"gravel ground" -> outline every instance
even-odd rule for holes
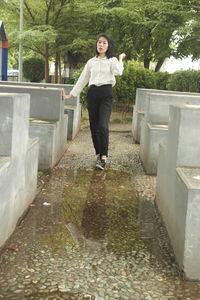
[[[181,279],[164,227],[154,205],[156,177],[145,175],[139,157],[139,145],[133,143],[130,124],[113,124],[110,128],[110,144],[108,164],[106,170],[102,172],[94,170],[95,157],[88,128],[81,129],[74,141],[68,142],[67,152],[49,176],[45,174],[40,177],[37,197],[2,251],[0,258],[0,299],[72,299],[79,300],[83,299],[102,300],[155,300],[180,299],[195,300],[200,299],[200,282],[187,282]]]

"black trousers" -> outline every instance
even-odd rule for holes
[[[89,119],[90,123],[90,127],[92,139],[96,154],[104,155],[108,156],[109,133],[109,123],[112,107],[113,94],[112,91],[112,85],[103,85],[99,87],[93,85],[89,87],[88,94],[87,93],[88,107]]]

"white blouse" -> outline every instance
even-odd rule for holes
[[[115,76],[118,75],[122,75],[123,69],[124,69],[123,62],[119,62],[117,58],[115,57],[109,58],[109,59],[106,57],[102,58],[94,57],[90,59],[89,59],[86,64],[77,82],[73,88],[70,92],[71,95],[75,97],[76,96],[80,94],[82,90],[86,85],[86,84],[91,85],[102,86],[100,85],[110,84],[114,86],[116,82]]]

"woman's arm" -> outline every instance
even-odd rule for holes
[[[123,53],[119,55],[119,60],[115,57],[112,58],[111,72],[116,76],[117,75],[122,75],[123,70],[124,68],[123,64],[123,60],[126,56],[125,53]]]
[[[78,80],[73,88],[70,92],[69,94],[65,94],[63,90],[63,96],[62,94],[63,100],[68,99],[72,97],[73,96],[75,97],[80,94],[82,90],[86,85],[89,81],[90,75],[89,63],[87,62],[81,74],[78,79]]]

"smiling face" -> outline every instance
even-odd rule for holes
[[[104,37],[102,36],[98,39],[97,44],[97,52],[98,52],[100,57],[105,57],[106,55],[106,53],[108,49],[108,40]]]

